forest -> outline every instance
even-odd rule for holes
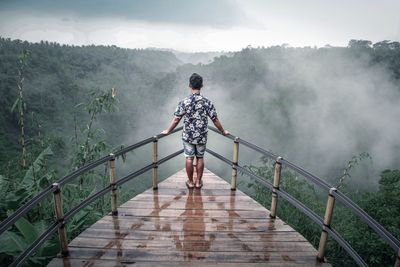
[[[0,129],[0,221],[47,186],[66,174],[117,149],[158,133],[166,127],[179,100],[188,94],[188,77],[195,71],[204,77],[205,85],[202,90],[215,104],[222,122],[229,131],[295,162],[339,188],[393,234],[400,239],[400,123],[400,43],[387,40],[375,43],[365,40],[350,40],[348,47],[291,47],[286,45],[267,47],[247,47],[238,52],[210,53],[216,57],[207,63],[201,63],[193,56],[155,49],[127,49],[114,46],[72,46],[49,42],[31,43],[25,41],[0,38],[0,118],[2,125]],[[332,224],[366,260],[372,266],[393,266],[395,255],[383,241],[345,208],[338,206]],[[52,222],[54,215],[51,198],[30,212],[0,237],[0,263],[5,266],[31,243]],[[107,170],[98,168],[65,187],[63,202],[72,207],[107,183]],[[303,179],[285,170],[282,187],[322,216],[327,198]],[[67,226],[69,241],[111,210],[109,199],[104,198],[78,213]],[[278,215],[317,247],[321,230],[293,207],[281,201]],[[251,170],[268,180],[272,179],[273,163],[264,158],[244,153],[239,160]],[[27,263],[32,266],[41,266],[59,252],[58,241],[54,236]],[[243,179],[240,188],[266,207],[270,206],[271,193],[254,182]],[[338,245],[330,240],[327,257],[334,266],[351,266],[356,265]],[[123,188],[119,201],[123,203],[146,188],[145,182],[142,186]],[[214,139],[209,144],[230,157],[230,148]],[[226,176],[226,172],[215,170],[218,175]],[[217,166],[210,157],[210,166]],[[138,153],[136,157],[147,157]],[[208,56],[202,53],[202,60]]]

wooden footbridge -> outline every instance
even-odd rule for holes
[[[143,266],[244,266],[268,263],[272,266],[284,266],[296,264],[311,265],[319,265],[315,258],[316,250],[299,234],[279,219],[269,219],[269,211],[240,191],[231,191],[229,184],[206,169],[204,176],[204,185],[201,190],[195,189],[188,190],[185,185],[186,175],[184,171],[179,172],[160,183],[157,190],[150,189],[135,197],[118,208],[118,216],[109,215],[100,220],[69,243],[68,248],[69,256],[65,258],[56,258],[48,266],[73,266],[77,265],[96,266],[134,265]]]
[[[162,182],[158,184],[158,166],[174,157],[183,154],[180,150],[162,159],[158,159],[158,140],[164,136],[158,135],[142,141],[93,162],[64,177],[44,190],[21,207],[0,224],[0,235],[4,232],[36,205],[50,194],[54,195],[56,220],[46,231],[13,261],[12,266],[21,266],[47,240],[58,232],[61,250],[60,255],[50,262],[49,266],[224,266],[331,266],[325,260],[325,253],[328,236],[334,239],[354,260],[359,266],[368,266],[365,262],[340,234],[331,227],[331,223],[335,201],[339,201],[366,223],[388,244],[393,248],[397,258],[394,266],[400,267],[400,242],[384,228],[342,193],[322,180],[290,162],[272,153],[246,141],[230,135],[226,137],[233,140],[233,159],[230,160],[207,148],[207,152],[226,163],[232,168],[231,184],[206,169],[203,176],[204,185],[202,189],[187,189],[185,183],[186,175],[183,169]],[[75,207],[64,213],[61,194],[63,186],[80,175],[108,161],[110,169],[110,185],[90,196]],[[319,216],[294,197],[279,188],[282,165],[290,168],[327,192],[327,204],[324,219]],[[322,228],[319,247],[315,249],[305,238],[276,216],[278,198],[283,198],[302,212]],[[66,239],[67,222],[78,212],[100,197],[111,192],[112,209],[110,214],[101,219],[70,242]],[[239,144],[276,160],[273,184],[238,164]],[[153,162],[146,166],[120,179],[116,178],[115,161],[117,157],[149,143],[153,143]],[[241,191],[235,189],[238,170],[272,191],[272,203],[269,211]],[[152,169],[153,187],[117,207],[117,188],[125,183]],[[215,128],[209,128],[217,132]]]

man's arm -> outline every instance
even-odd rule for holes
[[[175,128],[179,123],[181,119],[182,118],[174,117],[171,122],[168,128],[162,131],[161,134],[168,134],[175,129]]]
[[[227,135],[230,134],[228,131],[224,130],[217,116],[213,121],[214,124],[223,135]]]

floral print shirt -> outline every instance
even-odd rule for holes
[[[187,142],[193,144],[206,144],[207,140],[207,134],[208,130],[207,126],[208,122],[208,116],[211,120],[215,120],[217,117],[217,113],[215,108],[212,102],[205,97],[198,93],[194,93],[180,101],[174,113],[176,117],[180,118],[184,117],[182,139]]]

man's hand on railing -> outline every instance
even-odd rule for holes
[[[161,134],[166,135],[170,133],[171,132],[167,129],[166,129],[162,131]]]
[[[230,132],[226,130],[225,130],[221,133],[225,136],[230,135]]]
[[[162,131],[161,134],[166,135],[172,132],[179,123],[181,119],[181,117],[174,117],[171,122],[168,128]]]

